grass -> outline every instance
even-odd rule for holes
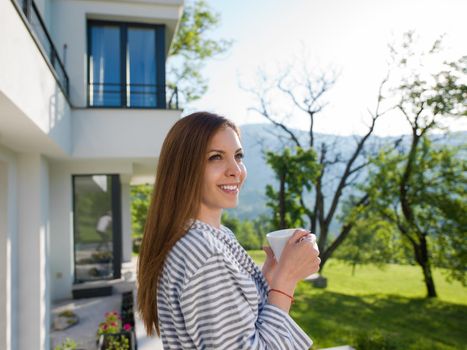
[[[412,350],[425,349],[442,350],[467,349],[467,289],[457,282],[448,283],[445,279],[443,269],[434,269],[433,273],[438,294],[437,299],[427,299],[421,271],[418,266],[398,265],[387,265],[385,269],[381,270],[374,266],[368,265],[357,267],[355,275],[352,276],[351,267],[339,261],[329,260],[324,271],[324,276],[328,278],[328,287],[324,289],[313,288],[308,282],[300,282],[295,293],[296,301],[290,314],[314,341],[313,349],[348,344],[356,346],[356,339],[364,333],[369,335],[380,334],[390,346],[385,349],[403,349]],[[263,263],[265,256],[262,251],[249,251],[251,255],[257,263]],[[384,349],[381,343],[365,349]]]
[[[253,259],[256,263],[257,264],[263,264],[266,257],[266,255],[264,251],[262,250],[249,250],[248,253]]]

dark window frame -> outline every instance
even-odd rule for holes
[[[161,24],[155,24],[135,22],[130,22],[114,21],[89,19],[87,22],[87,108],[108,109],[167,109],[165,82],[166,77],[165,72],[165,25]],[[108,105],[110,106],[99,106],[91,105],[90,101],[91,77],[90,64],[92,41],[91,28],[94,26],[104,26],[106,25],[117,26],[119,29],[120,43],[120,71],[121,79],[120,83],[121,95],[121,102],[120,106]],[[142,106],[127,106],[127,97],[125,92],[127,86],[126,63],[128,36],[128,27],[135,28],[149,28],[155,30],[155,58],[156,104],[154,107]]]

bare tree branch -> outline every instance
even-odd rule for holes
[[[373,132],[376,122],[381,116],[379,112],[380,104],[382,97],[382,90],[388,79],[387,75],[382,81],[380,85],[379,90],[378,100],[375,113],[371,115],[371,124],[366,134],[361,138],[356,147],[352,155],[349,159],[347,163],[346,167],[340,181],[334,193],[330,208],[326,216],[325,223],[329,225],[334,216],[338,204],[343,192],[344,187],[345,188],[347,179],[351,174],[353,164],[359,155],[365,143]]]

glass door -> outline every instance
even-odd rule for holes
[[[118,175],[81,175],[73,177],[74,236],[75,283],[97,280],[120,278],[121,253],[120,196],[120,185]]]

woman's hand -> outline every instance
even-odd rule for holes
[[[266,279],[269,285],[271,285],[274,272],[276,269],[278,265],[273,252],[271,248],[268,246],[263,246],[263,250],[265,251],[266,255],[266,259],[264,263],[262,268],[262,272]]]
[[[295,231],[291,238],[287,242],[281,255],[281,258],[274,271],[271,283],[272,288],[283,289],[293,292],[297,283],[310,275],[319,271],[319,265],[321,261],[319,258],[319,252],[315,245],[316,236],[304,230],[300,229]]]

